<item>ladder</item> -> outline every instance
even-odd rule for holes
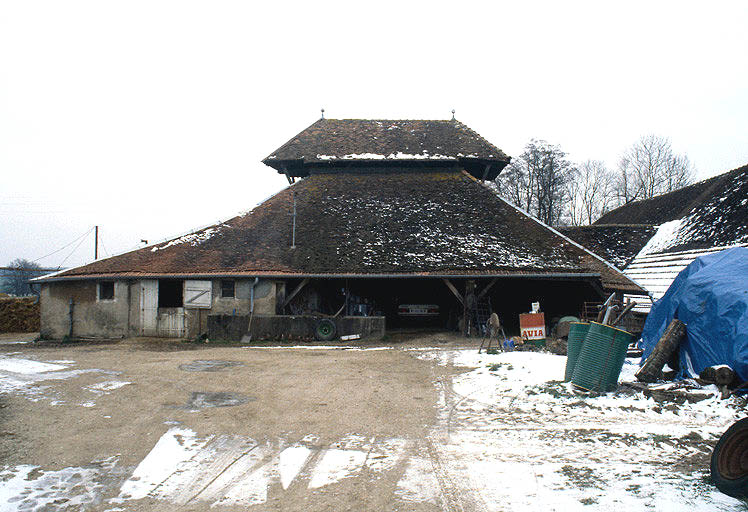
[[[475,314],[476,318],[470,320],[477,323],[475,327],[479,335],[484,336],[487,334],[487,323],[492,311],[490,297],[486,297],[482,298],[477,301]]]

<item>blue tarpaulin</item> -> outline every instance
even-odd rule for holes
[[[662,298],[653,305],[644,326],[641,343],[643,349],[642,364],[652,351],[672,319],[676,318],[685,323],[687,336],[680,348],[680,364],[678,378],[695,377],[706,367],[722,364],[729,365],[743,381],[748,380],[748,248],[739,247],[704,256],[698,257],[678,275]]]

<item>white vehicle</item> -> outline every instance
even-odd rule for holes
[[[433,317],[439,315],[439,306],[435,304],[400,304],[398,307],[398,316],[407,317]]]

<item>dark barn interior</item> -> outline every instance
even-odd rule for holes
[[[385,316],[388,331],[397,329],[460,330],[460,321],[463,314],[463,305],[442,278],[366,278],[350,279],[339,278],[335,279],[310,279],[280,314],[312,314],[335,315],[339,310],[341,315],[352,316]],[[594,285],[586,280],[526,278],[475,278],[477,295],[486,290],[479,301],[498,314],[504,326],[507,335],[519,335],[519,314],[530,311],[532,302],[539,302],[549,328],[553,326],[553,320],[567,315],[580,316],[585,301],[600,301],[601,296]],[[464,296],[467,278],[450,278],[449,282]],[[286,289],[289,294],[302,283],[302,279],[287,280]],[[438,312],[434,311],[426,306],[437,306]],[[410,310],[400,306],[411,306]]]

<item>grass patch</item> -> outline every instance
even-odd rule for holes
[[[592,488],[603,489],[605,482],[595,475],[594,471],[590,468],[584,466],[580,467],[565,465],[559,471],[569,482],[577,488],[582,489]]]

